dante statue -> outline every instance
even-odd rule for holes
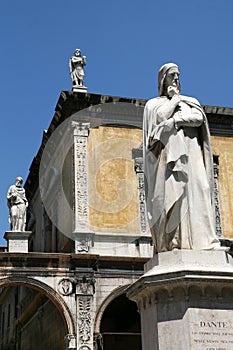
[[[169,251],[175,249],[227,249],[221,246],[215,232],[214,208],[212,195],[213,191],[213,174],[212,155],[208,125],[206,116],[199,102],[194,98],[180,95],[179,67],[173,63],[169,63],[162,66],[159,71],[158,80],[159,97],[149,100],[146,104],[144,111],[144,158],[146,193],[146,200],[148,219],[155,246],[155,251],[160,252]]]
[[[16,180],[15,185],[10,186],[7,195],[7,203],[10,210],[10,216],[11,230],[14,231],[25,231],[26,221],[26,211],[28,206],[28,202],[25,195],[25,190],[21,186],[23,182],[23,180],[21,177],[17,177]]]
[[[74,86],[83,86],[84,74],[84,67],[86,64],[86,56],[81,57],[81,51],[80,49],[76,49],[73,56],[70,58],[69,65],[72,82]]]

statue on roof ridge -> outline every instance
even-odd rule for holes
[[[15,185],[11,185],[8,190],[7,195],[7,202],[10,212],[10,217],[11,231],[18,231],[23,232],[25,231],[26,221],[26,213],[28,205],[28,202],[25,193],[25,189],[21,186],[24,180],[20,177],[16,177]]]
[[[73,86],[73,90],[78,89],[85,89],[86,91],[86,87],[83,84],[85,74],[84,73],[84,67],[86,64],[86,56],[82,56],[81,51],[80,49],[76,49],[74,52],[74,55],[70,58],[69,63],[70,74],[71,76]]]

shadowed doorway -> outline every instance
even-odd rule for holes
[[[141,336],[140,315],[137,310],[137,305],[133,302],[128,299],[125,294],[123,294],[115,299],[109,304],[105,310],[101,321],[101,325],[100,329],[101,335],[98,340],[98,350],[141,350]]]

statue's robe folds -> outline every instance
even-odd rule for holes
[[[26,209],[28,205],[28,202],[25,195],[25,189],[20,187],[15,186],[17,185],[12,185],[8,190],[7,197],[8,207],[10,208],[10,212],[11,230],[16,231],[25,231],[26,219]],[[14,215],[15,219],[12,219]]]
[[[146,200],[148,219],[156,251],[161,252],[171,250],[175,248],[182,249],[212,249],[220,244],[215,232],[214,215],[214,209],[212,196],[213,190],[213,165],[209,130],[206,116],[198,101],[192,97],[181,96],[181,101],[169,117],[179,121],[180,127],[166,128],[167,118],[159,110],[170,100],[163,96],[148,101],[145,107],[143,127],[144,131],[144,164],[146,191]]]
[[[82,57],[78,57],[73,56],[70,60],[70,71],[72,80],[75,85],[80,83],[84,80],[84,76],[83,61]]]

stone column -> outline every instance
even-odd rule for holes
[[[93,324],[94,320],[93,299],[95,291],[95,279],[87,277],[83,277],[76,280],[76,294],[77,316],[77,345],[78,343],[77,349],[82,350],[94,350],[93,343]]]
[[[216,231],[217,237],[222,238],[223,238],[222,228],[221,217],[220,208],[219,193],[218,186],[219,162],[219,157],[218,155],[214,155],[213,157],[214,181],[214,197],[215,213],[215,217]]]
[[[143,145],[141,145],[141,146],[132,150],[132,157],[134,160],[135,167],[135,171],[137,175],[137,180],[138,184],[137,189],[138,187],[138,200],[139,212],[140,232],[141,237],[147,233],[148,226],[146,214],[145,192],[144,174],[143,159]]]
[[[60,280],[57,286],[57,290],[64,298],[71,311],[74,304],[75,305],[74,299],[75,297],[75,285],[76,287],[75,281],[73,278],[65,277]],[[77,350],[76,334],[74,334],[68,333],[65,338],[66,348],[66,350]]]
[[[222,251],[199,251],[177,250],[157,254],[146,266],[146,272],[140,279],[128,288],[127,294],[129,298],[137,303],[141,315],[142,337],[142,350],[207,350],[218,349],[231,350],[233,346],[233,262],[232,256]]]
[[[89,224],[88,217],[89,219],[88,200],[88,165],[87,144],[87,140],[89,132],[90,123],[74,122],[73,120],[72,125],[74,130],[73,165],[73,181],[74,203],[74,225],[75,247],[75,252],[80,252],[84,253],[89,251],[87,240],[86,242],[87,235],[86,235],[89,231]]]
[[[143,158],[141,157],[139,158],[135,158],[135,170],[137,174],[138,186],[138,197],[139,211],[140,231],[140,235],[142,236],[146,234],[148,225],[147,224],[146,212],[145,195],[144,177],[143,162]]]

